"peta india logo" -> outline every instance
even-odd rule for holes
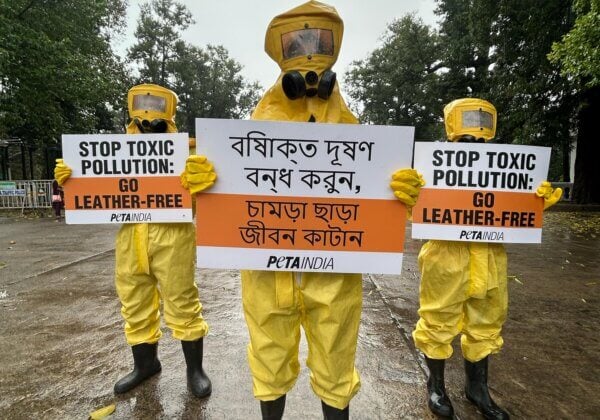
[[[267,268],[278,269],[298,269],[305,270],[309,269],[314,270],[334,270],[334,263],[333,258],[323,257],[314,257],[284,256],[276,256],[272,255],[268,257]]]

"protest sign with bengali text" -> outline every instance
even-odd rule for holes
[[[197,150],[214,163],[218,178],[213,188],[197,196],[197,263],[199,267],[297,271],[399,274],[401,268],[406,216],[405,206],[395,198],[389,184],[393,171],[411,165],[414,127],[406,127],[203,119],[196,119]]]

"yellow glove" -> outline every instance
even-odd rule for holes
[[[405,169],[401,169],[395,172],[392,176],[392,181],[390,184],[391,189],[394,191],[394,195],[410,209],[415,205],[419,195],[421,187],[425,185],[425,182],[421,175],[415,169],[407,168]]]
[[[71,177],[72,170],[69,166],[64,163],[63,159],[56,159],[56,165],[54,171],[54,176],[60,186],[61,186]]]
[[[564,191],[560,188],[555,188],[557,189],[552,188],[551,183],[547,181],[543,181],[540,185],[536,191],[536,196],[544,198],[544,210],[545,210],[557,203],[561,198]]]
[[[183,187],[189,190],[191,194],[195,194],[204,190],[212,186],[214,183],[217,177],[212,165],[205,156],[195,155],[191,155],[187,158],[185,168],[181,175],[181,183]]]

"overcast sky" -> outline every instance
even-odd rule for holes
[[[195,21],[183,34],[183,39],[201,48],[208,44],[223,45],[229,52],[231,57],[243,65],[242,73],[247,80],[259,82],[265,88],[270,87],[279,75],[279,68],[264,52],[264,37],[267,25],[274,16],[305,2],[301,0],[258,0],[254,1],[238,0],[178,0],[190,10]],[[325,2],[335,7],[343,20],[345,28],[341,52],[337,62],[333,69],[341,76],[352,61],[363,59],[375,48],[380,45],[380,39],[390,22],[411,12],[415,12],[426,24],[435,25],[437,18],[434,14],[435,0],[326,0]],[[129,0],[127,36],[115,46],[121,55],[134,41],[133,35],[139,15],[139,5],[145,0]]]

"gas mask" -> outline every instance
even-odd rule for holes
[[[333,91],[336,81],[336,73],[330,70],[323,72],[320,78],[315,71],[307,71],[304,77],[300,71],[295,70],[285,73],[282,79],[282,87],[285,94],[288,98],[292,100],[300,98],[304,96],[311,97],[317,96],[323,100],[327,100]]]
[[[129,91],[128,98],[128,109],[131,122],[128,128],[128,132],[132,129],[141,133],[159,133],[172,132],[176,131],[174,120],[175,110],[177,102],[177,97],[174,92],[160,86],[151,84],[143,84],[134,87]]]
[[[317,96],[326,101],[333,92],[336,82],[336,74],[331,70],[338,56],[343,34],[343,23],[334,7],[315,1],[309,1],[274,18],[269,25],[265,38],[265,51],[280,67],[283,72],[281,79],[281,86],[287,98],[292,100],[305,97],[310,98]]]
[[[303,56],[307,62],[318,61],[317,57],[322,56],[331,58],[334,53],[334,38],[332,29],[310,28],[307,23],[303,28],[283,33],[281,39],[282,54],[284,60],[293,60]],[[282,78],[282,87],[287,97],[293,100],[304,96],[311,97],[317,96],[325,100],[329,98],[336,82],[336,74],[329,69],[323,70],[319,76],[317,72],[318,66],[313,69],[304,71],[304,75],[297,69],[288,70]]]
[[[167,124],[166,120],[162,119],[154,119],[150,121],[148,120],[141,120],[137,118],[134,118],[134,122],[138,128],[142,133],[165,133],[167,129]]]
[[[475,143],[481,143],[490,141],[495,136],[497,115],[495,107],[490,103],[484,100],[475,98],[464,98],[450,102],[444,109],[444,119],[447,137],[451,141]]]

